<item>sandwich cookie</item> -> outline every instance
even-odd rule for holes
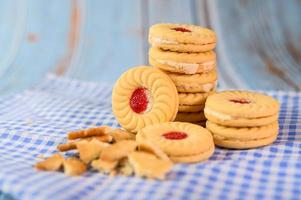
[[[191,93],[200,93],[209,92],[215,90],[217,82],[217,73],[214,69],[213,71],[206,73],[199,74],[187,75],[175,73],[167,73],[172,80],[175,84],[178,91],[178,92]]]
[[[214,93],[214,91],[206,93],[178,93],[179,97],[179,112],[200,112],[204,110],[206,100],[208,96]]]
[[[123,128],[131,132],[136,132],[146,126],[153,124],[172,121],[175,119],[178,109],[179,102],[178,101],[178,94],[175,85],[167,75],[158,69],[146,66],[141,66],[132,68],[124,73],[117,81],[113,89],[112,96],[112,110],[117,120]]]
[[[278,133],[279,126],[277,121],[270,124],[264,126],[254,127],[228,127],[216,124],[207,120],[206,127],[213,135],[214,143],[218,146],[227,148],[238,149],[246,149],[264,146],[272,143],[276,140]]]
[[[278,101],[271,97],[266,95],[254,92],[244,91],[224,91],[212,95],[207,98],[204,111],[206,118],[212,122],[222,125],[236,127],[250,127],[267,125],[277,121],[278,117],[279,107]]]
[[[199,73],[208,72],[216,68],[216,54],[212,51],[205,52],[199,53],[182,53],[169,51],[165,51],[158,48],[152,47],[149,51],[149,63],[153,66],[155,66],[165,71],[188,74],[194,74]]]
[[[165,122],[167,123],[155,124],[151,125],[144,128],[139,131],[136,137],[137,142],[146,141],[150,141],[158,146],[169,156],[172,161],[177,162],[197,162],[202,161],[208,159],[212,155],[214,151],[214,147],[213,138],[210,132],[206,129],[200,126],[188,123],[178,122]]]
[[[179,24],[157,24],[150,27],[149,33],[149,42],[152,46],[166,50],[181,52],[204,52],[209,51],[215,48],[216,44],[216,34],[212,30],[198,26],[193,25]]]

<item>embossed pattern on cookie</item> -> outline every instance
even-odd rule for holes
[[[130,69],[119,78],[114,87],[112,97],[112,106],[113,112],[122,127],[132,132],[136,132],[146,126],[156,123],[172,121],[174,120],[178,109],[178,94],[175,86],[169,77],[161,71],[157,69],[146,66],[141,66]]]

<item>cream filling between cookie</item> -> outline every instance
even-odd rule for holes
[[[172,40],[168,40],[157,37],[152,37],[149,39],[153,42],[160,44],[180,44],[177,42]]]
[[[210,61],[202,63],[185,63],[177,62],[169,60],[153,59],[157,62],[161,64],[163,64],[171,66],[182,69],[185,73],[189,74],[193,74],[197,73],[199,67],[203,67],[205,71],[209,71],[209,70],[213,69],[213,64],[215,63],[214,61]]]
[[[205,113],[215,117],[223,121],[231,120],[234,119],[232,116],[225,114],[220,113],[213,110],[207,107],[205,107],[204,112]]]
[[[208,92],[215,88],[216,84],[216,81],[213,83],[197,84],[196,83],[193,87],[191,84],[187,85],[178,85],[175,87],[179,88],[188,89],[196,87],[202,87],[202,89],[204,92]]]

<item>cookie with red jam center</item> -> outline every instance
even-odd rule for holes
[[[277,100],[267,95],[255,92],[245,91],[237,91],[227,91],[219,92],[215,94],[209,96],[206,101],[204,112],[207,119],[214,123],[226,126],[237,127],[250,127],[267,125],[277,121],[278,117],[279,109],[279,104]]]
[[[173,121],[175,119],[179,104],[177,89],[171,79],[166,74],[159,70],[148,66],[138,66],[131,69],[122,74],[115,84],[112,94],[112,110],[117,120],[123,128],[131,132],[136,132],[146,126],[157,123]]]
[[[169,156],[172,161],[177,162],[199,162],[207,159],[213,154],[214,150],[214,145],[212,136],[210,132],[206,129],[200,126],[189,123],[179,122],[168,122],[164,123],[151,125],[144,128],[139,131],[136,137],[137,142],[149,141],[157,145]]]
[[[216,34],[212,30],[198,26],[194,25],[184,24],[156,24],[151,26],[149,32],[149,43],[153,46],[164,50],[168,50],[178,52],[204,52],[209,51],[214,49],[216,45]]]

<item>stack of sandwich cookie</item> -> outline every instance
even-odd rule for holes
[[[214,141],[217,146],[236,149],[246,149],[264,146],[272,143],[276,140],[278,133],[278,125],[279,103],[271,97],[263,94],[246,91],[226,91],[214,94],[209,97],[206,102],[204,112],[207,119],[206,127],[213,135]]]
[[[152,46],[149,51],[149,64],[162,70],[168,75],[175,84],[176,87],[179,94],[179,111],[175,120],[176,121],[189,122],[203,125],[206,119],[203,111],[205,102],[207,97],[214,92],[217,84],[216,55],[213,50],[216,45],[216,36],[214,32],[208,29],[193,25],[175,24],[157,24],[150,27],[149,37],[149,41]]]

